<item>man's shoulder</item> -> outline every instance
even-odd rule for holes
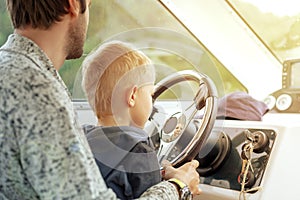
[[[25,56],[16,54],[14,53],[4,52],[6,53],[0,54],[0,76],[4,78],[5,78],[5,76],[9,77],[10,79],[13,77],[19,77],[17,76],[23,77],[27,74],[33,73],[36,74],[36,72],[41,70],[31,60]]]
[[[22,74],[26,74],[26,72],[35,71],[44,71],[42,66],[46,65],[50,69],[52,64],[44,52],[32,41],[27,38],[20,36],[16,34],[12,34],[3,46],[0,47],[0,65],[1,75],[5,73],[8,74],[12,74],[12,73],[17,75]]]

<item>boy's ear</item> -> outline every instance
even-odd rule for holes
[[[77,0],[69,0],[69,6],[70,4],[69,10],[68,8],[70,14],[73,16],[77,16],[79,15],[81,10],[80,11],[80,6],[81,6],[79,1]]]
[[[127,100],[128,105],[129,107],[133,107],[135,104],[136,97],[138,88],[137,88],[136,84],[135,86],[133,86],[130,90]]]

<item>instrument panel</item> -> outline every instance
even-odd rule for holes
[[[274,92],[264,99],[265,103],[269,106],[270,111],[278,113],[300,113],[300,83],[299,79],[300,73],[300,59],[290,59],[292,60],[287,60],[283,62],[282,75],[282,87],[281,89]]]
[[[200,166],[197,168],[201,178],[201,183],[213,186],[234,190],[241,191],[241,190],[255,192],[259,189],[260,185],[262,179],[277,135],[276,131],[271,129],[239,128],[221,127],[223,128],[214,128],[214,129],[206,144],[195,158],[200,162]]]

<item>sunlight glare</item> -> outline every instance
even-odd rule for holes
[[[242,0],[257,6],[262,12],[266,12],[266,13],[270,12],[278,16],[294,16],[300,14],[300,1],[298,0]]]

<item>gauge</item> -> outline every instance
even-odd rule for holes
[[[277,109],[282,111],[287,109],[291,106],[292,102],[292,97],[290,95],[286,94],[284,94],[280,95],[277,99],[276,104]]]
[[[270,110],[272,110],[274,107],[276,103],[276,98],[274,96],[270,95],[264,99],[264,103],[267,105]]]

